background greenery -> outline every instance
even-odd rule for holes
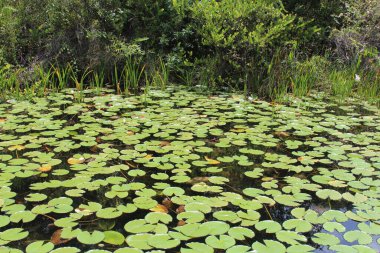
[[[211,89],[241,89],[250,94],[281,100],[287,92],[297,96],[307,95],[311,90],[319,89],[341,96],[359,95],[373,101],[379,101],[380,91],[380,65],[379,61],[380,37],[380,3],[375,0],[218,0],[197,1],[193,0],[42,0],[37,3],[27,0],[0,0],[0,86],[11,94],[26,94],[37,95],[44,94],[49,90],[72,86],[83,88],[88,84],[92,86],[112,85],[119,91],[132,92],[148,86],[166,86],[169,82]]]

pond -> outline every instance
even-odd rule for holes
[[[0,252],[61,253],[89,252],[93,253],[110,252],[121,253],[158,252],[207,253],[217,252],[238,253],[251,252],[262,253],[345,252],[380,252],[380,110],[376,107],[353,100],[348,105],[317,94],[301,100],[297,99],[284,105],[257,100],[246,101],[242,96],[230,94],[205,95],[181,89],[169,88],[164,91],[153,90],[139,96],[120,96],[110,90],[86,91],[81,102],[74,100],[75,91],[69,90],[29,101],[7,101],[0,105]]]

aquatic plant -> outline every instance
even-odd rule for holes
[[[377,107],[353,100],[348,104],[342,104],[318,94],[284,105],[256,100],[247,102],[242,95],[223,94],[208,96],[171,87],[161,90],[150,88],[145,94],[132,96],[117,95],[110,89],[81,90],[82,97],[79,102],[71,89],[26,101],[18,102],[11,100],[0,104],[0,252],[119,252],[225,252],[229,253],[244,252],[376,252],[380,246],[379,204],[380,134],[380,115]],[[77,80],[79,88],[84,81]]]

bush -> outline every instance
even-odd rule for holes
[[[17,63],[17,49],[18,45],[17,40],[18,30],[17,32],[18,19],[16,18],[17,14],[17,10],[10,5],[10,1],[0,1],[0,66],[4,65],[8,62],[13,63]]]
[[[227,0],[221,1],[211,0],[209,1],[197,1],[191,7],[191,13],[196,33],[200,35],[202,39],[202,44],[208,54],[221,58],[225,63],[220,66],[221,70],[218,70],[225,76],[233,76],[245,81],[253,77],[244,78],[245,74],[255,75],[256,67],[268,66],[276,48],[282,48],[296,41],[299,25],[295,20],[295,16],[287,13],[284,9],[280,0],[260,0],[256,1],[244,0]]]
[[[346,12],[339,14],[342,18],[343,26],[341,29],[335,29],[331,35],[330,38],[333,45],[334,58],[344,64],[350,64],[355,61],[357,61],[361,54],[368,49],[373,49],[380,50],[380,2],[375,0],[364,0],[362,1],[348,1],[346,4]]]

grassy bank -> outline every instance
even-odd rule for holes
[[[214,66],[193,66],[181,72],[167,66],[161,58],[150,64],[144,63],[135,59],[131,58],[122,66],[116,66],[110,71],[87,69],[78,73],[70,64],[63,67],[54,66],[44,67],[37,65],[32,68],[17,68],[7,65],[0,69],[0,89],[4,92],[0,94],[2,100],[13,98],[18,99],[28,99],[36,96],[43,97],[52,92],[57,92],[66,88],[75,88],[79,91],[90,89],[99,90],[106,87],[114,89],[116,94],[136,94],[152,88],[164,89],[170,84],[176,84],[190,87],[197,87],[204,92],[212,92],[221,90],[221,86],[216,84],[218,79],[216,75]],[[368,66],[361,66],[360,61],[356,64],[339,66],[322,57],[314,57],[302,62],[296,61],[289,56],[286,60],[274,58],[270,65],[264,78],[256,77],[259,81],[246,79],[244,84],[226,86],[225,90],[244,93],[247,97],[252,96],[273,101],[282,102],[291,97],[301,97],[306,96],[313,91],[321,91],[344,100],[345,98],[352,97],[362,99],[371,103],[380,104],[380,66],[376,63],[370,62]]]

